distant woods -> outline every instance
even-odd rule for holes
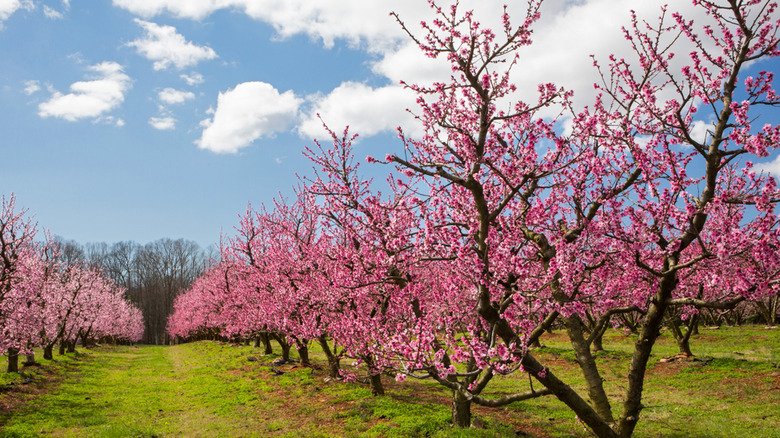
[[[170,343],[171,338],[166,332],[167,317],[172,311],[174,298],[202,273],[216,253],[212,254],[209,250],[202,248],[195,242],[182,239],[174,240],[165,238],[143,245],[130,241],[123,241],[110,244],[104,242],[83,244],[70,240],[59,240],[63,258],[71,262],[82,261],[100,270],[118,285],[127,289],[126,295],[131,302],[142,310],[145,324],[143,343],[160,345]]]

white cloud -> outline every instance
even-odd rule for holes
[[[337,40],[345,41],[375,55],[371,67],[373,72],[386,78],[394,85],[403,80],[408,83],[429,84],[433,81],[447,81],[451,72],[445,59],[427,59],[388,14],[391,10],[397,12],[413,33],[422,39],[426,36],[419,24],[422,19],[429,22],[435,17],[426,2],[418,0],[399,0],[392,2],[392,6],[366,0],[331,0],[324,2],[304,0],[113,0],[114,5],[147,18],[166,13],[181,18],[200,20],[219,10],[226,9],[242,13],[272,26],[281,38],[302,34],[321,41],[327,48]],[[690,2],[669,2],[665,0],[558,0],[544,3],[540,21],[533,26],[533,44],[519,50],[520,60],[513,68],[511,80],[519,90],[510,98],[536,102],[538,84],[551,82],[575,92],[575,108],[593,101],[596,93],[592,84],[601,81],[589,55],[595,55],[605,69],[610,53],[633,62],[634,57],[629,43],[625,40],[620,26],[630,26],[630,10],[635,10],[640,20],[644,19],[655,26],[663,3],[672,3],[666,15],[669,24],[673,23],[672,12],[680,11],[698,23],[708,22],[701,9],[693,7]],[[460,0],[460,10],[475,10],[475,16],[483,26],[500,30],[504,0]],[[671,67],[675,69],[687,60],[691,48],[682,37]],[[345,107],[336,112],[336,100],[322,100],[321,104],[333,105],[332,112],[358,117],[349,124],[356,126],[365,122],[363,115]],[[508,10],[516,25],[521,23],[527,5],[523,2],[509,2]],[[318,122],[309,117],[299,131],[306,134],[313,132]],[[558,108],[549,108],[543,115],[557,115]],[[367,132],[379,132],[369,123]],[[344,83],[342,93],[351,86]],[[344,105],[355,104],[352,99]]]
[[[169,13],[179,18],[200,20],[221,9],[239,10],[252,18],[270,24],[282,38],[297,34],[306,34],[313,38],[322,40],[326,46],[331,46],[335,40],[340,38],[352,42],[366,41],[374,50],[387,43],[387,33],[393,34],[395,38],[402,36],[395,22],[388,14],[393,9],[417,17],[412,11],[424,12],[428,7],[426,3],[418,0],[396,0],[391,7],[378,7],[377,2],[360,0],[332,0],[325,2],[305,0],[113,0],[114,5],[147,18],[165,13]]]
[[[146,31],[145,37],[128,43],[128,46],[135,47],[139,54],[154,62],[152,67],[156,70],[164,70],[172,65],[179,69],[192,66],[203,60],[209,60],[217,57],[215,51],[209,47],[200,46],[185,40],[184,36],[176,32],[176,28],[172,26],[161,25],[137,19],[134,21]]]
[[[189,0],[185,1],[177,0],[113,0],[114,5],[127,10],[135,14],[145,17],[152,17],[167,11],[180,18],[187,18],[199,20],[207,16],[216,10],[230,5],[230,2],[211,0]]]
[[[758,172],[764,171],[771,174],[776,178],[780,178],[780,154],[775,159],[769,162],[759,163],[755,164],[754,169]]]
[[[320,96],[314,97],[311,109],[297,129],[302,136],[321,138],[328,136],[322,125],[324,121],[332,131],[340,132],[349,124],[350,131],[365,136],[370,136],[383,132],[394,131],[399,125],[410,129],[413,118],[405,109],[414,107],[415,95],[399,86],[392,86],[373,88],[361,83],[348,82],[339,86],[326,96]],[[321,117],[322,121],[318,118],[317,113]]]
[[[219,94],[217,106],[213,113],[213,118],[202,121],[200,125],[204,128],[200,139],[195,142],[202,149],[206,149],[216,153],[234,153],[262,137],[267,137],[284,130],[296,120],[301,100],[291,90],[280,94],[272,85],[262,82],[244,82],[234,88]]]
[[[39,104],[39,115],[44,118],[51,117],[61,118],[70,121],[75,121],[87,118],[95,119],[116,108],[124,101],[124,94],[131,86],[131,79],[123,71],[122,66],[115,62],[105,62],[88,67],[89,71],[94,72],[94,76],[91,80],[76,82],[70,86],[70,93],[64,94],[54,91],[52,97],[47,101]]]
[[[50,19],[61,19],[63,18],[63,14],[47,5],[43,5],[43,11],[45,16]]]
[[[193,92],[187,91],[178,90],[171,88],[166,88],[158,93],[158,98],[163,102],[170,105],[181,104],[189,100],[194,99],[195,96]]]
[[[24,93],[29,96],[35,93],[41,89],[39,82],[40,81],[34,80],[27,80],[29,81],[25,81],[24,86],[25,84]]]
[[[708,123],[701,120],[695,120],[691,125],[690,130],[690,134],[693,139],[698,142],[704,144],[711,138],[711,132],[713,132],[715,127],[714,127],[713,123]]]
[[[118,127],[122,127],[125,126],[125,120],[109,115],[107,116],[101,116],[94,119],[92,123],[101,123],[112,124]]]
[[[20,9],[27,10],[32,10],[35,6],[32,0],[0,0],[0,26],[2,26],[2,22],[6,21],[13,13]]]
[[[200,84],[204,82],[204,79],[202,75],[198,73],[193,73],[189,75],[185,74],[181,74],[180,76],[188,85],[192,86]]]
[[[160,130],[171,130],[175,129],[175,125],[176,121],[173,117],[151,117],[149,120],[149,124],[154,128]]]
[[[449,78],[452,72],[450,64],[443,57],[434,59],[427,57],[414,42],[410,41],[395,49],[385,52],[383,56],[372,65],[372,71],[377,74],[388,78],[394,85],[403,80],[409,83],[426,84],[431,84],[435,81],[442,82]]]

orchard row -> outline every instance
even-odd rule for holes
[[[36,240],[38,226],[22,211],[16,210],[14,195],[9,198],[2,197],[0,208],[0,348],[8,357],[8,372],[18,371],[18,355],[24,354],[31,358],[35,348],[43,348],[45,359],[51,359],[54,346],[60,343],[60,354],[67,347],[71,352],[79,338],[85,346],[90,340],[137,341],[142,337],[144,325],[141,312],[125,299],[124,290],[118,287],[100,271],[64,257],[57,242],[48,238],[43,242]]]
[[[535,60],[523,58],[522,48],[530,44],[541,1],[533,0],[517,24],[505,12],[492,30],[456,6],[443,8],[431,2],[433,18],[418,36],[397,16],[398,23],[429,57],[447,59],[453,75],[431,84],[405,85],[419,95],[416,116],[425,134],[413,137],[400,130],[404,152],[366,160],[393,168],[384,194],[358,171],[349,132],[332,133],[332,148],[317,143],[306,153],[316,166],[313,174],[301,180],[296,199],[244,214],[234,237],[222,247],[222,258],[177,299],[168,327],[171,334],[184,338],[214,333],[230,337],[274,336],[285,348],[297,347],[305,363],[308,343],[318,342],[327,355],[334,375],[353,377],[349,369],[340,369],[342,357],[366,365],[375,394],[383,392],[379,375],[433,379],[452,392],[453,423],[468,427],[472,403],[496,406],[540,396],[555,396],[599,437],[630,437],[640,417],[645,370],[667,314],[693,317],[702,309],[724,309],[777,296],[780,276],[780,234],[776,209],[780,196],[775,179],[755,168],[753,161],[768,159],[780,142],[780,127],[770,123],[772,107],[780,102],[772,85],[773,75],[758,59],[777,57],[780,17],[774,2],[732,0],[696,1],[687,9],[697,21],[663,9],[659,20],[645,22],[634,16],[623,34],[634,55],[594,64],[602,79],[593,101],[585,102],[553,84],[540,84],[536,101],[518,100],[513,78]],[[591,347],[598,333],[627,313],[636,316],[638,334],[622,397],[610,400]],[[540,362],[529,348],[553,323],[565,326],[588,389],[580,392],[560,379],[553,368]],[[512,372],[527,373],[536,385],[498,398],[487,395],[491,378]]]

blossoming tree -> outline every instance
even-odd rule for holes
[[[774,208],[779,196],[773,178],[752,171],[748,156],[765,157],[778,143],[780,128],[770,124],[754,129],[752,108],[777,103],[770,73],[738,79],[747,62],[778,55],[776,4],[731,0],[722,4],[698,0],[713,24],[701,26],[701,37],[694,23],[675,13],[652,26],[633,17],[632,27],[624,32],[639,61],[611,58],[596,103],[573,115],[573,133],[565,137],[555,132],[555,122],[537,116],[536,110],[557,100],[567,109],[569,96],[550,85],[540,85],[540,99],[534,104],[517,103],[509,107],[503,102],[513,90],[507,68],[521,61],[515,51],[530,41],[530,25],[537,17],[538,2],[531,2],[524,24],[513,29],[506,14],[501,40],[467,14],[435,8],[439,16],[426,30],[425,38],[415,40],[430,57],[446,56],[453,68],[452,80],[429,87],[408,86],[418,92],[426,134],[422,139],[404,138],[408,154],[386,159],[420,176],[430,187],[430,196],[441,209],[428,229],[439,231],[454,227],[461,232],[434,236],[432,247],[457,256],[457,268],[472,275],[477,290],[474,308],[494,335],[467,353],[480,364],[481,376],[469,385],[438,378],[464,400],[479,400],[472,394],[507,362],[517,362],[566,405],[599,436],[630,436],[639,418],[645,369],[665,313],[670,306],[725,307],[751,296],[777,293],[778,228]],[[643,313],[619,418],[614,417],[583,328],[583,317],[588,307],[605,316],[639,307]],[[536,359],[525,347],[539,327],[537,314],[562,318],[587,384],[590,403]],[[688,64],[677,71],[672,67],[675,48],[684,39],[693,47]],[[704,140],[695,138],[692,125],[697,120],[715,120]],[[456,424],[469,424],[465,410]],[[740,83],[744,100],[737,100]]]

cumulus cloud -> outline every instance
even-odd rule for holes
[[[123,119],[109,115],[107,116],[101,116],[94,119],[92,123],[101,123],[112,124],[118,127],[122,127],[125,126],[125,122]]]
[[[40,81],[34,80],[29,80],[24,83],[25,87],[24,89],[24,93],[29,96],[35,93],[41,89],[39,82]]]
[[[377,74],[388,78],[392,83],[397,84],[401,81],[420,84],[431,84],[436,81],[442,82],[449,78],[452,72],[450,64],[442,57],[434,59],[427,57],[414,42],[410,41],[393,50],[386,51],[382,57],[372,64],[372,71]]]
[[[166,88],[158,93],[158,98],[163,102],[170,105],[181,104],[189,100],[194,99],[195,96],[193,92],[173,89],[174,88]]]
[[[434,81],[446,81],[451,73],[445,60],[425,58],[402,30],[393,17],[387,16],[391,10],[397,12],[412,32],[422,39],[425,35],[419,24],[422,20],[431,21],[434,15],[426,2],[415,0],[396,0],[389,7],[363,0],[333,0],[326,2],[302,0],[113,0],[114,5],[146,18],[168,13],[176,17],[200,20],[219,10],[229,10],[243,13],[254,19],[271,25],[282,38],[301,34],[320,41],[328,48],[337,40],[342,40],[373,54],[372,71],[394,85],[403,80],[409,83],[429,84]],[[630,45],[624,39],[621,27],[630,25],[630,10],[635,10],[639,18],[655,24],[665,0],[561,0],[543,4],[541,20],[533,28],[533,44],[520,50],[520,61],[513,69],[511,79],[519,91],[510,98],[533,102],[538,98],[537,85],[552,82],[575,92],[575,106],[579,107],[593,101],[595,94],[593,84],[601,80],[590,56],[594,55],[604,66],[610,54],[633,61]],[[313,103],[332,125],[349,123],[357,130],[359,125],[364,128],[364,135],[384,131],[391,123],[385,119],[403,120],[398,114],[405,108],[417,106],[390,96],[389,90],[373,89],[369,92],[381,99],[373,105],[353,91],[359,87],[352,83],[347,83],[333,91],[331,95],[318,97]],[[473,9],[478,20],[486,27],[500,29],[504,0],[460,0],[461,10]],[[699,8],[695,10],[689,2],[672,2],[666,15],[671,22],[672,12],[679,11],[698,22],[706,19]],[[384,108],[392,102],[402,105],[390,111],[396,115],[383,117],[373,122],[353,108],[362,108],[369,112],[378,107]],[[526,11],[526,2],[509,2],[508,10],[515,24],[521,23]],[[319,120],[309,114],[298,129],[303,136],[319,131]],[[686,61],[691,47],[679,47],[672,68]],[[558,114],[558,109],[550,108],[547,115]],[[346,98],[341,105],[336,98],[340,94]]]
[[[326,2],[303,0],[192,0],[185,1],[175,0],[113,0],[114,5],[141,16],[149,18],[165,13],[171,14],[176,17],[200,20],[221,9],[241,11],[252,18],[266,23],[274,27],[278,34],[283,37],[299,34],[305,34],[315,39],[321,39],[326,46],[332,46],[335,39],[343,39],[355,43],[364,41],[374,50],[388,43],[387,34],[393,34],[396,38],[401,36],[398,26],[388,14],[391,8],[378,7],[375,2],[360,0],[333,0]],[[418,0],[396,0],[393,4],[392,9],[413,17],[414,22],[420,13],[427,9],[427,4]]]
[[[223,7],[229,7],[230,2],[219,2],[219,4],[213,0],[190,0],[186,1],[174,0],[113,0],[114,5],[127,10],[134,14],[146,17],[152,17],[167,11],[178,17],[199,20],[206,17],[216,10],[222,8],[221,4],[228,3]]]
[[[296,120],[301,100],[291,90],[280,94],[271,84],[260,82],[245,82],[223,93],[219,93],[217,107],[213,112],[213,117],[202,121],[200,125],[204,128],[200,139],[195,142],[201,149],[206,149],[216,153],[235,153],[248,146],[254,141],[262,137],[268,137],[286,129]]]
[[[701,120],[695,120],[691,125],[690,130],[690,134],[693,139],[699,143],[706,144],[708,140],[712,139],[711,134],[714,130],[715,126],[711,123],[705,122]]]
[[[151,117],[149,120],[149,124],[154,128],[160,130],[171,130],[175,129],[175,125],[176,121],[173,117]]]
[[[38,105],[40,116],[44,118],[53,117],[60,118],[70,121],[77,121],[83,119],[96,119],[118,107],[124,100],[125,93],[131,86],[131,78],[124,73],[122,66],[115,62],[106,61],[102,63],[90,66],[88,70],[93,73],[90,80],[75,82],[70,87],[70,93],[66,94],[54,91],[50,99]]]
[[[188,85],[192,86],[200,84],[204,82],[204,79],[202,75],[198,73],[193,73],[189,75],[185,74],[181,74],[180,76]]]
[[[43,12],[46,17],[50,19],[62,19],[64,15],[63,14],[62,12],[58,11],[47,5],[43,5]]]
[[[364,84],[352,82],[348,82],[341,85],[325,96],[317,96],[313,98],[311,108],[307,115],[299,126],[298,130],[301,135],[307,137],[323,138],[327,133],[322,126],[323,120],[333,131],[340,132],[345,126],[350,125],[350,131],[365,136],[369,136],[384,132],[393,131],[399,126],[410,126],[413,118],[406,110],[414,105],[415,98],[413,94],[399,86],[389,86],[377,88],[372,88]]]
[[[758,172],[762,172],[760,171],[766,172],[772,174],[776,178],[780,178],[780,154],[775,159],[769,162],[759,163],[755,164],[754,169]]]
[[[135,18],[136,23],[144,29],[146,33],[144,37],[128,43],[128,46],[135,47],[138,53],[152,61],[154,70],[163,70],[168,68],[172,65],[179,69],[181,69],[195,65],[201,61],[217,58],[216,52],[208,46],[199,46],[186,40],[183,35],[179,34],[174,26],[160,25]]]
[[[32,10],[35,6],[32,0],[0,0],[0,26],[2,26],[2,23],[8,19],[13,13],[20,9],[27,10]]]

